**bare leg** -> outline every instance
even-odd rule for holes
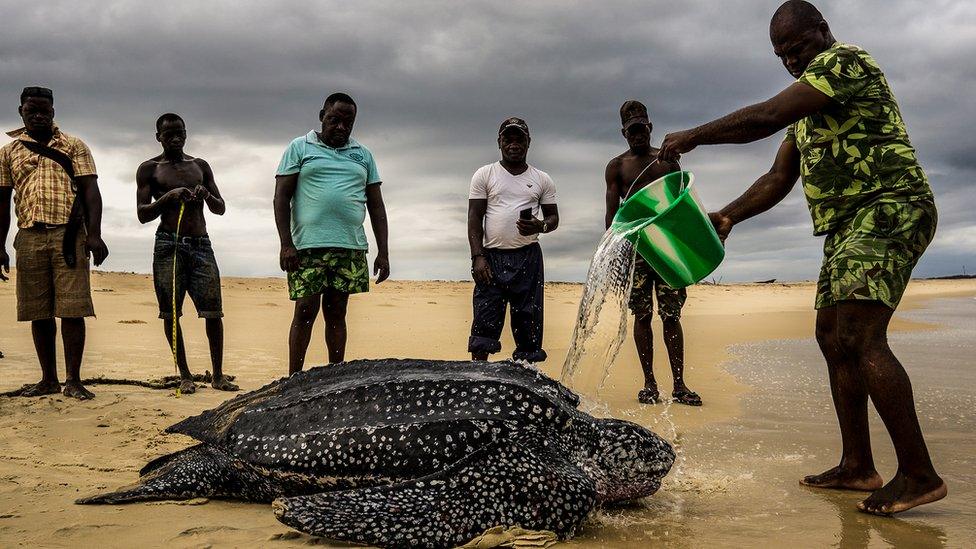
[[[893,479],[858,505],[860,510],[871,513],[888,515],[941,499],[947,494],[946,484],[937,474],[931,461],[917,417],[910,380],[903,367],[891,351],[887,341],[887,326],[894,311],[880,302],[870,301],[845,301],[838,305],[837,314],[838,332],[842,347],[856,358],[870,397],[892,440],[898,460],[898,470]]]
[[[653,334],[651,324],[652,314],[643,315],[637,314],[634,320],[634,339],[638,356],[644,376],[644,387],[638,394],[638,400],[642,403],[651,404],[659,402],[659,393],[653,371]]]
[[[325,339],[328,350],[330,363],[343,362],[347,339],[346,314],[349,294],[329,289],[322,296],[322,311],[325,324]]]
[[[662,328],[665,345],[667,349],[673,378],[673,396],[678,403],[696,406],[700,406],[702,402],[699,395],[687,387],[683,378],[684,360],[683,330],[679,318],[662,318],[663,328]]]
[[[293,374],[302,370],[315,319],[318,313],[321,299],[319,295],[315,295],[296,299],[294,315],[289,334],[289,375]]]
[[[29,397],[61,393],[61,388],[58,378],[56,362],[56,350],[55,346],[57,330],[56,322],[54,318],[37,320],[31,322],[32,335],[36,353],[42,372],[42,377],[39,383],[27,388],[21,395]]]
[[[181,394],[193,394],[196,390],[196,386],[192,380],[192,375],[188,367],[185,353],[185,349],[181,325],[178,319],[176,320],[177,362],[177,366],[181,379],[179,390]],[[164,319],[164,331],[171,350],[173,347],[172,334],[173,336],[173,319]]]
[[[63,394],[81,400],[86,400],[94,398],[94,394],[82,385],[80,371],[84,350],[86,334],[85,318],[64,318],[61,323],[62,335],[66,364],[66,381]]]
[[[840,428],[842,441],[842,454],[839,465],[820,474],[804,477],[799,483],[813,487],[870,491],[880,488],[883,482],[874,465],[868,423],[868,392],[855,357],[842,348],[838,328],[837,307],[833,306],[818,310],[816,325],[816,338],[827,365],[832,397]]]
[[[229,391],[236,391],[240,388],[229,381],[223,376],[222,367],[224,334],[222,318],[206,318],[205,322],[210,351],[213,373],[213,379],[210,385],[215,389]]]

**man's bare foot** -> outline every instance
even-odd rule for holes
[[[859,471],[847,469],[837,466],[817,475],[806,476],[798,482],[802,485],[819,488],[864,491],[873,491],[879,489],[883,484],[883,480],[875,470]]]
[[[192,379],[182,379],[178,389],[181,394],[192,394],[196,392],[196,386]]]
[[[20,394],[20,396],[29,397],[34,397],[52,394],[57,394],[61,393],[61,387],[58,381],[47,381],[43,380],[33,385],[26,385]]]
[[[87,400],[92,399],[96,396],[78,381],[74,380],[70,380],[65,383],[63,391],[63,396],[74,398],[80,400]]]
[[[211,384],[212,388],[219,390],[226,391],[231,391],[231,392],[240,390],[239,386],[229,381],[225,376],[222,375],[214,378]]]
[[[944,481],[937,476],[928,481],[922,482],[911,479],[899,472],[890,482],[883,487],[875,491],[867,498],[858,504],[858,509],[862,512],[879,515],[889,515],[907,510],[917,506],[943,499],[947,494],[947,487]]]

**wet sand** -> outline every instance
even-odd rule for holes
[[[950,484],[950,498],[894,520],[856,514],[857,494],[813,491],[796,486],[796,478],[835,464],[839,443],[823,370],[813,339],[812,284],[699,286],[691,289],[684,313],[688,384],[706,400],[702,409],[675,405],[639,406],[634,397],[642,382],[631,340],[627,339],[601,395],[614,415],[643,423],[677,444],[683,457],[658,494],[632,507],[599,512],[569,545],[579,547],[792,545],[797,546],[968,546],[976,537],[968,523],[976,507],[973,485],[973,395],[976,379],[966,368],[974,351],[976,281],[913,281],[891,342],[913,376],[920,413],[937,466]],[[229,396],[206,387],[179,399],[171,392],[114,385],[93,385],[97,398],[84,404],[60,397],[0,399],[0,546],[286,547],[330,543],[292,531],[275,520],[269,506],[219,501],[96,507],[73,506],[74,498],[130,483],[146,460],[191,445],[189,438],[160,433],[167,425],[216,405]],[[387,282],[350,301],[348,358],[397,357],[464,359],[470,318],[470,282]],[[90,322],[83,376],[125,377],[144,380],[174,373],[148,275],[97,272],[92,279],[98,319]],[[286,370],[286,340],[291,310],[282,279],[224,279],[226,341],[225,368],[248,391],[281,376]],[[28,324],[14,322],[14,285],[0,284],[0,384],[1,392],[38,379]],[[549,284],[546,296],[546,373],[558,376],[568,345],[582,287],[574,284]],[[190,313],[184,323],[191,369],[198,374],[210,368],[203,324]],[[876,416],[872,418],[879,469],[887,479],[893,471],[893,455]],[[666,355],[657,332],[655,363],[663,395],[671,394]],[[320,320],[307,363],[325,363]],[[502,350],[510,352],[514,344],[506,334]],[[964,298],[945,306],[942,297]]]

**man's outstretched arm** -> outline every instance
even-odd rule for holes
[[[659,156],[662,160],[675,161],[680,154],[691,151],[698,145],[735,143],[748,143],[770,136],[788,125],[825,108],[830,103],[831,98],[809,85],[801,82],[796,82],[769,100],[746,107],[708,123],[691,129],[668,134],[661,145]]]
[[[794,186],[799,176],[799,153],[793,140],[788,138],[781,144],[773,164],[769,171],[758,179],[747,191],[719,211],[709,214],[719,236],[723,242],[734,225],[770,209],[784,199]]]

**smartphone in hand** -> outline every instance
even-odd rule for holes
[[[532,219],[532,208],[527,208],[520,211],[519,214],[520,219],[526,220],[531,219]]]

